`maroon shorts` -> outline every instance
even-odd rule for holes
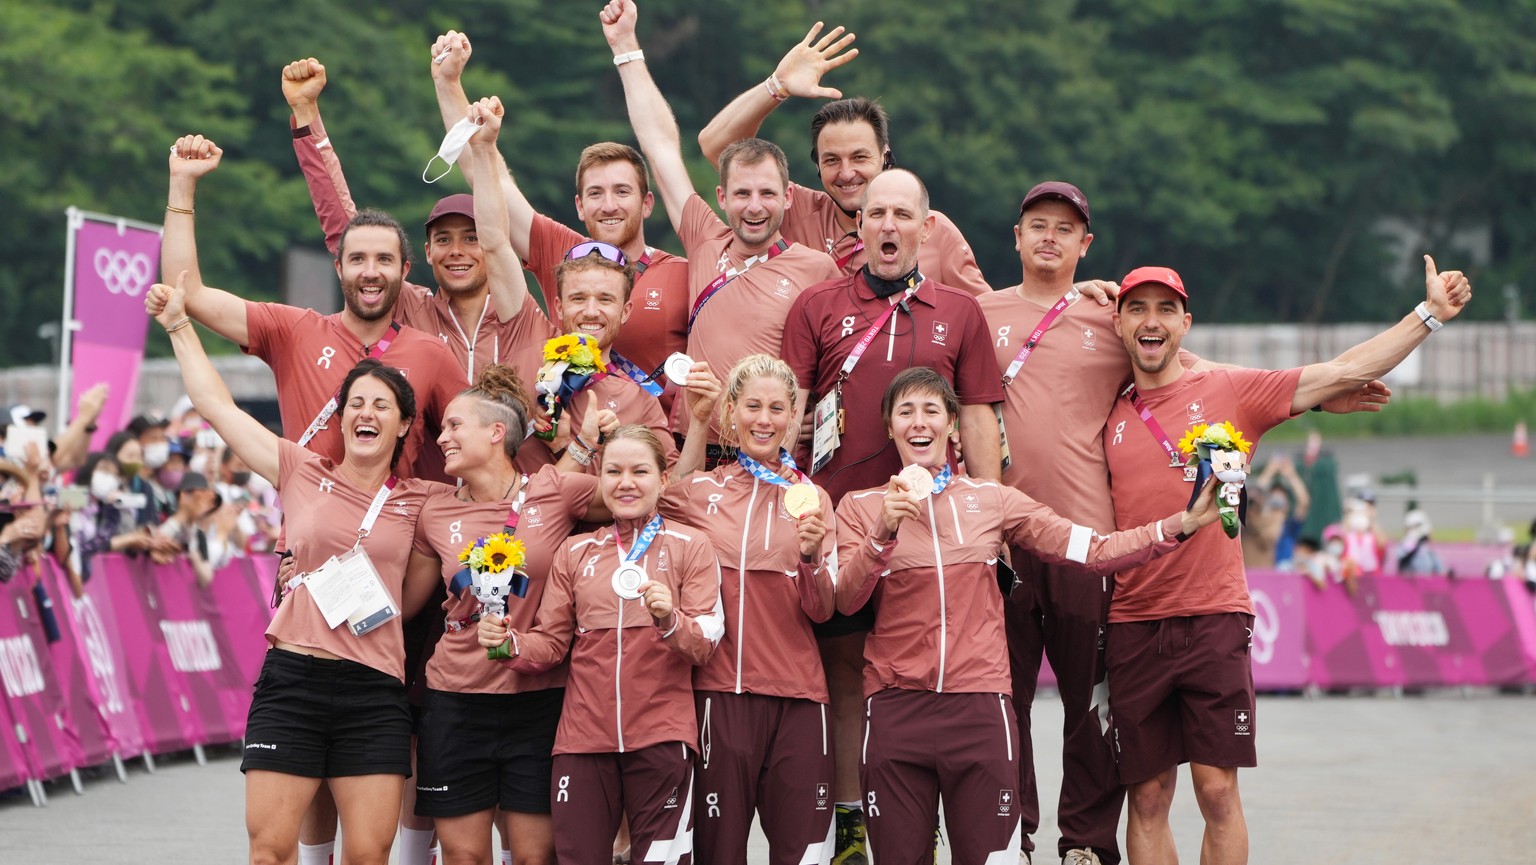
[[[1235,612],[1108,625],[1107,655],[1113,739],[1121,781],[1128,785],[1144,782],[1181,763],[1190,762],[1224,768],[1256,766],[1254,692],[1250,655],[1253,616]]]

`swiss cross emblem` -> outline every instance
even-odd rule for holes
[[[1252,734],[1253,714],[1252,710],[1239,709],[1234,712],[1234,734],[1238,736],[1248,736]]]
[[[658,300],[661,296],[661,292],[655,289],[651,289],[648,293],[648,297],[653,300]]]
[[[944,344],[949,330],[947,324],[943,322],[934,322],[932,332],[932,341],[937,344]]]
[[[1196,400],[1188,404],[1188,410],[1190,414],[1199,414],[1203,412],[1203,400]]]
[[[1011,813],[1014,797],[1013,791],[1009,789],[1000,790],[998,805],[998,811],[999,815],[1007,815]]]

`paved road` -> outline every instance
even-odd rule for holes
[[[1448,693],[1419,697],[1262,698],[1257,709],[1261,768],[1243,771],[1241,783],[1252,839],[1251,862],[1261,864],[1530,862],[1536,857],[1536,698],[1485,694],[1468,698]],[[163,762],[154,776],[135,763],[126,786],[109,777],[88,781],[84,797],[54,784],[48,808],[35,809],[24,798],[0,802],[0,864],[41,865],[90,862],[171,865],[239,862],[245,857],[241,780],[235,757],[227,751],[200,767],[189,759]],[[1175,837],[1184,862],[1197,862],[1202,823],[1185,773],[1174,801]],[[1036,738],[1043,756],[1060,752],[1060,703],[1046,696],[1037,707]],[[1040,786],[1052,800],[1043,804],[1042,848],[1054,849],[1054,792],[1059,786],[1060,766],[1045,756]],[[750,861],[766,862],[766,848],[758,844]]]

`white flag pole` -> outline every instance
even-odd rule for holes
[[[70,402],[72,386],[72,350],[73,334],[80,324],[73,319],[74,309],[74,284],[77,234],[83,223],[83,214],[78,208],[71,206],[66,210],[67,225],[66,261],[64,270],[63,313],[60,331],[59,382],[59,389],[54,417],[57,431],[61,435],[71,419]]]

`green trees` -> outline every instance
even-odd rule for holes
[[[861,56],[828,79],[845,92],[880,97],[892,114],[896,158],[926,178],[936,203],[965,230],[990,281],[1002,287],[1019,277],[1010,228],[1022,192],[1043,178],[1070,179],[1093,200],[1096,241],[1080,273],[1113,279],[1139,263],[1167,263],[1187,275],[1202,321],[1374,319],[1401,311],[1418,283],[1399,244],[1437,251],[1443,263],[1472,264],[1469,252],[1451,251],[1454,236],[1483,229],[1489,258],[1471,269],[1481,291],[1472,317],[1497,317],[1496,290],[1536,280],[1536,0],[1009,0],[764,3],[643,1],[640,26],[651,65],[689,140],[730,97],[764,76],[817,17],[857,31]],[[204,131],[228,151],[224,167],[199,190],[199,239],[206,278],[249,296],[273,297],[281,251],[295,243],[319,248],[318,231],[290,150],[277,74],[287,60],[316,55],[330,71],[322,108],[360,204],[385,207],[413,227],[456,175],[431,188],[417,179],[441,134],[427,69],[429,42],[447,28],[466,30],[476,46],[465,84],[471,96],[499,94],[510,109],[502,149],[530,200],[556,217],[570,218],[573,162],[581,146],[604,137],[630,141],[620,90],[596,21],[597,4],[470,0],[446,7],[384,1],[360,10],[334,5],[172,0],[150,4],[72,0],[46,5],[0,0],[0,270],[0,364],[46,361],[35,327],[59,316],[66,205],[158,222],[164,201],[166,149],[178,134]],[[786,147],[795,179],[815,186],[806,130],[814,105],[790,102],[772,116],[763,133]],[[691,159],[701,189],[713,185],[707,164]],[[669,243],[666,219],[657,213],[651,233]]]

